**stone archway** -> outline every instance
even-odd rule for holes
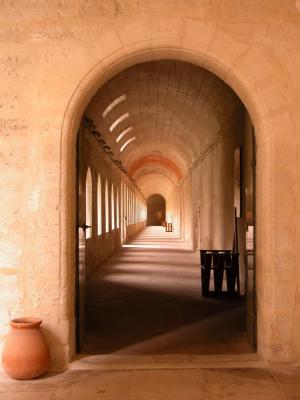
[[[99,87],[115,74],[130,66],[143,61],[166,58],[183,60],[208,69],[220,77],[235,90],[245,104],[250,113],[256,129],[257,139],[258,175],[257,190],[258,194],[257,203],[257,219],[261,221],[263,216],[264,224],[258,224],[257,238],[258,294],[259,301],[258,316],[258,353],[265,359],[275,359],[276,355],[273,351],[274,343],[272,336],[271,321],[274,317],[269,311],[270,304],[266,303],[265,294],[270,292],[272,279],[263,279],[265,274],[272,278],[274,272],[273,262],[274,254],[273,243],[271,239],[273,230],[273,207],[267,207],[273,197],[274,190],[272,176],[272,138],[266,134],[271,131],[272,123],[264,97],[265,93],[259,91],[256,85],[257,75],[255,69],[251,77],[251,65],[248,71],[237,64],[237,53],[233,54],[218,47],[217,49],[198,46],[184,46],[175,48],[172,41],[165,40],[163,48],[161,41],[157,40],[153,42],[151,47],[145,40],[141,49],[137,52],[134,45],[122,48],[102,60],[92,68],[78,85],[71,98],[65,113],[62,129],[61,178],[61,223],[63,227],[61,231],[61,268],[66,294],[64,298],[68,299],[65,305],[65,313],[70,316],[69,330],[67,334],[71,355],[73,351],[74,322],[72,318],[72,306],[74,299],[74,294],[72,290],[75,239],[73,234],[75,223],[74,213],[71,206],[75,176],[74,149],[79,122],[86,105]],[[266,74],[270,72],[269,66],[267,61],[262,69]],[[254,60],[249,58],[249,64]],[[282,338],[277,338],[278,344]]]

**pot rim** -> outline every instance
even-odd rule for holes
[[[26,329],[39,328],[42,323],[42,320],[38,318],[28,317],[22,317],[18,318],[15,318],[10,321],[10,324],[12,328],[22,329]]]

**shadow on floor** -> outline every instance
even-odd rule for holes
[[[140,248],[125,248],[115,254],[97,269],[89,278],[87,284],[87,308],[86,337],[82,352],[90,354],[222,354],[251,352],[246,332],[245,307],[241,300],[224,298],[203,298],[201,295],[199,255],[187,250],[182,241],[179,248],[173,243],[175,249],[165,248],[166,244],[162,244],[156,229],[156,243],[163,247],[158,249]],[[145,244],[149,244],[149,230],[154,228],[146,228],[147,235],[140,235],[138,240]],[[159,231],[162,237],[164,232]],[[130,244],[136,244],[136,240]]]

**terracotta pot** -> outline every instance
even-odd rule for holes
[[[46,372],[49,366],[50,356],[47,344],[40,328],[42,320],[34,318],[18,318],[10,321],[11,328],[12,328],[8,336],[3,350],[2,361],[4,369],[9,376],[15,379],[32,379],[37,377]]]

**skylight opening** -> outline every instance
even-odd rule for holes
[[[127,118],[129,117],[129,113],[126,113],[122,115],[111,125],[110,129],[110,133],[111,132],[115,129],[117,125]]]
[[[120,150],[122,152],[127,146],[128,145],[133,141],[136,140],[136,137],[133,137],[131,138],[124,143]]]
[[[120,103],[126,100],[127,99],[126,95],[121,95],[121,96],[117,98],[109,104],[105,110],[104,111],[102,115],[103,118],[105,118],[110,111]]]
[[[129,132],[134,128],[131,126],[126,129],[117,137],[116,141],[117,143]]]

